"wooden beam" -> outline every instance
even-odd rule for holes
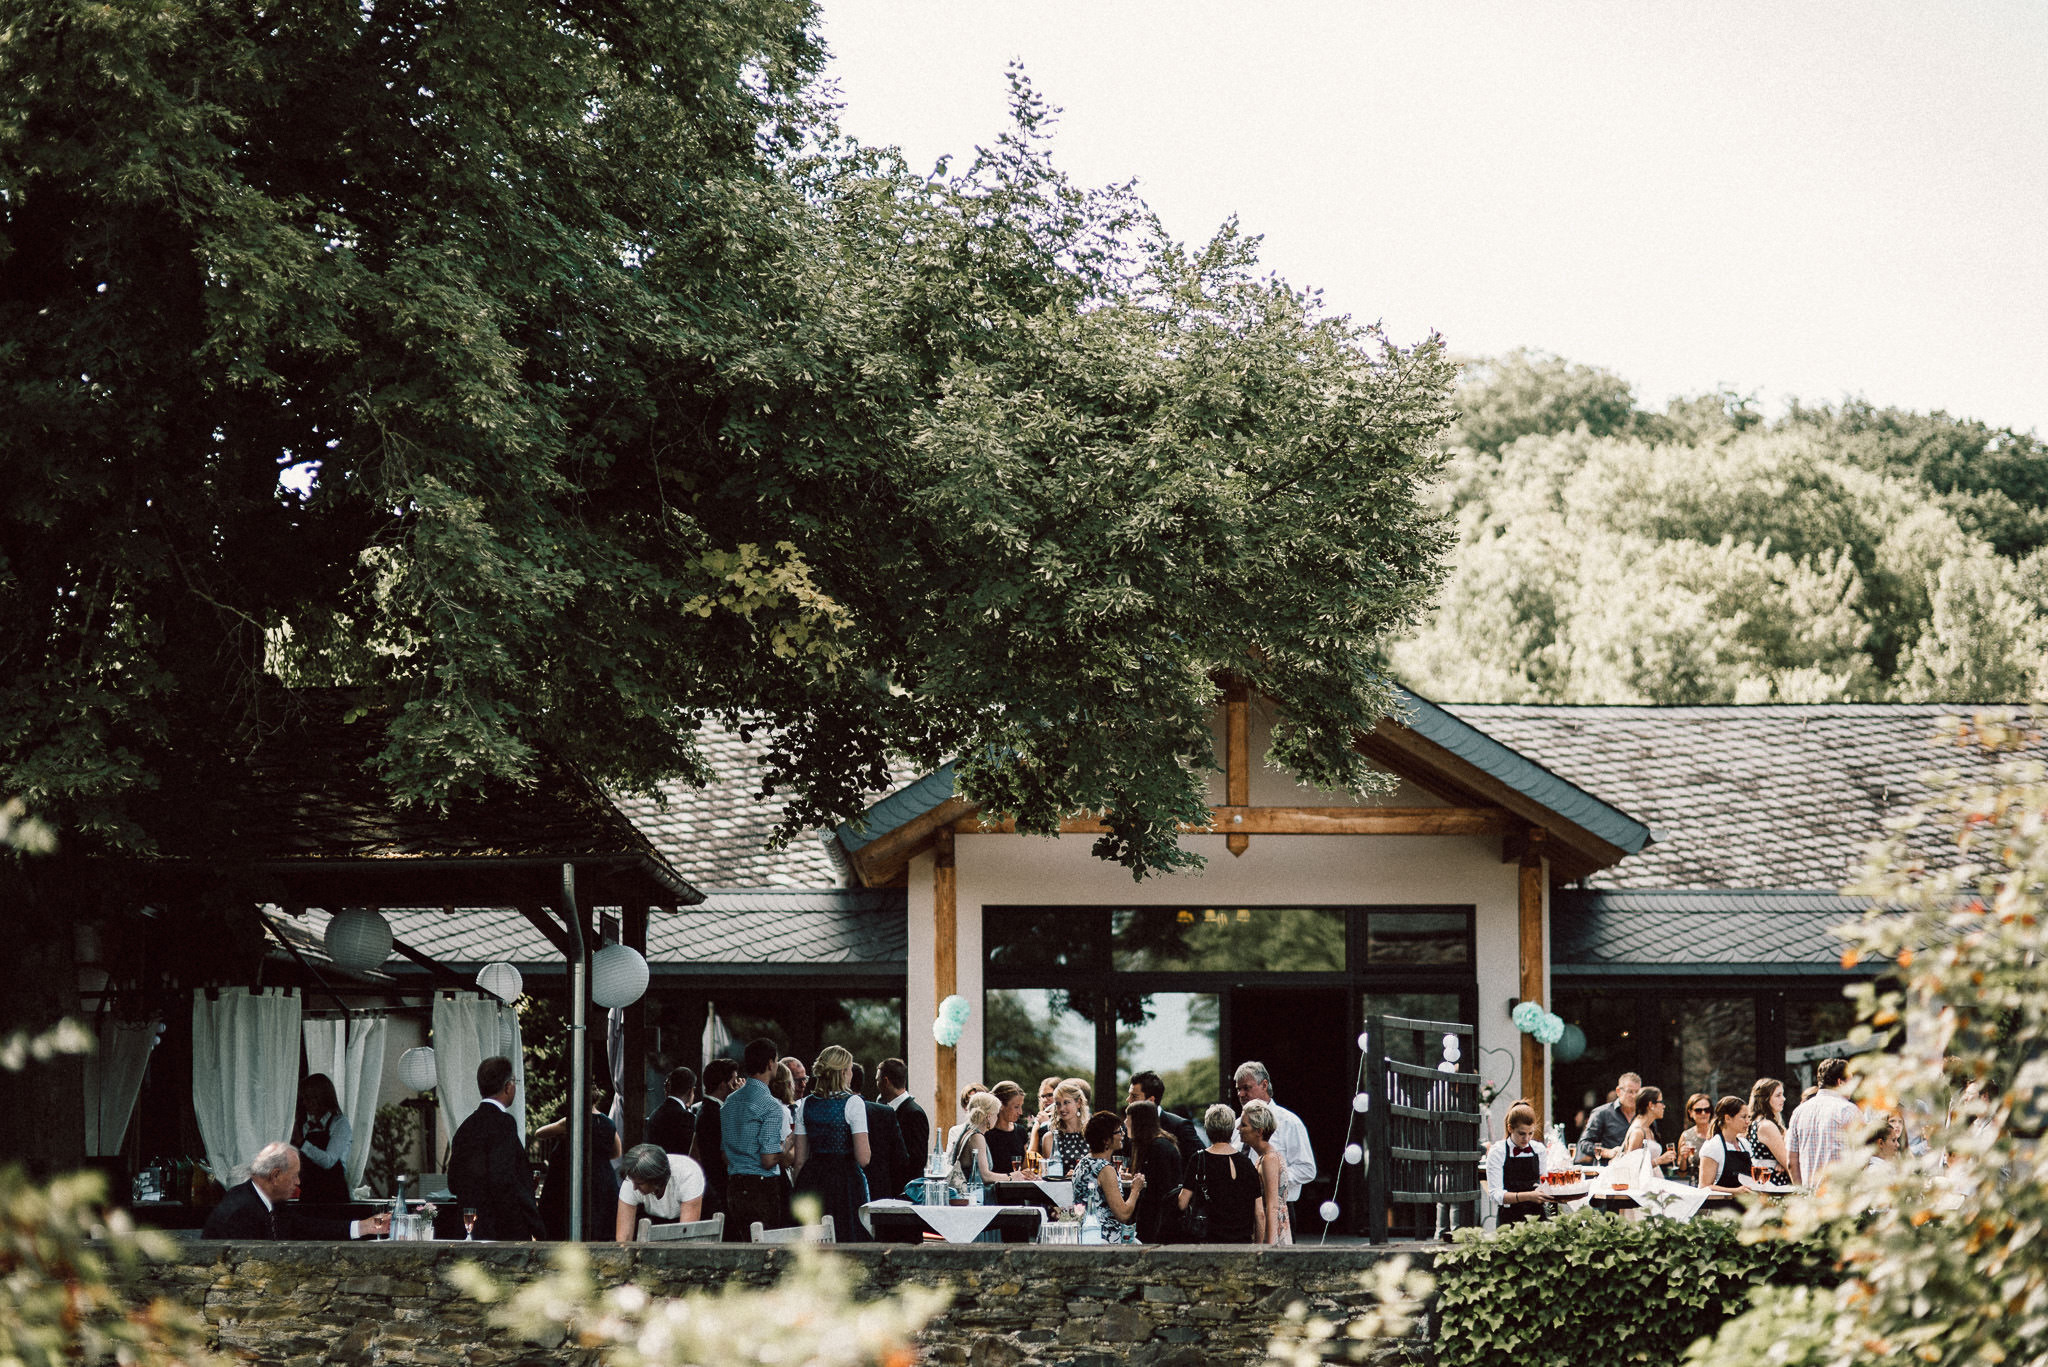
[[[850,852],[850,859],[863,885],[867,887],[886,886],[901,875],[909,860],[930,842],[935,832],[978,810],[976,804],[956,796],[899,827]]]
[[[575,945],[564,925],[556,922],[540,904],[522,902],[516,907],[526,919],[544,934],[557,951],[566,957],[573,958],[575,954]]]
[[[1226,689],[1226,804],[1233,808],[1249,807],[1249,711],[1248,690],[1243,681],[1233,679]],[[1227,830],[1226,847],[1233,856],[1240,856],[1248,849],[1249,837],[1240,821]]]
[[[935,1003],[957,992],[957,876],[953,831],[950,826],[937,830],[934,843],[934,967]],[[958,1083],[956,1047],[937,1046],[936,1094],[932,1100],[932,1122],[935,1133],[943,1134],[956,1110]]]
[[[1529,829],[1519,868],[1518,907],[1519,996],[1523,1002],[1545,1003],[1544,980],[1543,856],[1547,833],[1538,827]],[[1521,1037],[1521,1070],[1524,1082],[1523,1094],[1535,1109],[1538,1134],[1544,1133],[1547,1125],[1548,1084],[1545,1046],[1525,1032]]]
[[[1212,809],[1214,816],[1210,825],[1182,827],[1185,834],[1268,835],[1500,835],[1512,825],[1508,814],[1496,808],[1420,807],[1252,807],[1225,806]],[[953,831],[972,834],[1014,834],[1014,821],[987,821],[975,815],[955,820]],[[1107,827],[1096,817],[1075,817],[1060,822],[1061,834],[1101,834]]]

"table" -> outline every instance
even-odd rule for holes
[[[873,1202],[861,1207],[860,1215],[879,1242],[902,1243],[922,1243],[927,1231],[938,1234],[949,1242],[968,1243],[984,1231],[995,1231],[1003,1243],[1037,1243],[1044,1216],[1038,1208],[1026,1205],[988,1205],[977,1207],[930,1207],[901,1202]],[[987,1223],[974,1227],[985,1211]]]

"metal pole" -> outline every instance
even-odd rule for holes
[[[566,1110],[568,1116],[570,1149],[568,1206],[569,1240],[582,1241],[586,1192],[587,1100],[587,1073],[586,1040],[588,993],[589,946],[576,893],[574,864],[561,865],[562,911],[569,925],[577,953],[568,962],[571,1003],[570,1079]]]

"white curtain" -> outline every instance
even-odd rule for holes
[[[201,989],[193,995],[193,1103],[211,1171],[223,1185],[233,1186],[247,1178],[249,1164],[267,1143],[288,1141],[295,1113],[300,1055],[300,1001],[295,990],[281,989],[253,993],[241,988],[223,988],[214,1001]]]
[[[116,1155],[121,1150],[150,1055],[158,1039],[159,1019],[153,1016],[145,1021],[122,1021],[103,1014],[97,1024],[97,1049],[84,1058],[84,1096],[86,1151],[89,1156]]]
[[[345,1165],[347,1187],[352,1192],[361,1184],[369,1153],[383,1071],[388,1019],[382,1015],[355,1015],[351,1021],[332,1019],[304,1021],[303,1034],[309,1073],[325,1073],[332,1082],[352,1133],[352,1144]]]
[[[442,1147],[444,1151],[456,1128],[475,1111],[481,1100],[476,1084],[476,1068],[484,1058],[500,1054],[508,1043],[518,1085],[512,1112],[523,1140],[527,1133],[523,1053],[515,1010],[495,998],[465,993],[436,993],[433,1006],[432,1043],[435,1053]]]

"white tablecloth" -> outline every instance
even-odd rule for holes
[[[1031,1184],[1040,1190],[1060,1208],[1069,1208],[1075,1203],[1073,1181],[1063,1180],[1033,1180]]]
[[[877,1210],[904,1211],[914,1213],[931,1229],[949,1243],[970,1243],[984,1232],[1001,1212],[1029,1210],[1042,1217],[1037,1207],[1009,1207],[996,1205],[944,1206],[919,1205],[899,1199],[869,1202],[860,1209],[861,1221],[870,1233],[874,1232],[869,1212]]]

